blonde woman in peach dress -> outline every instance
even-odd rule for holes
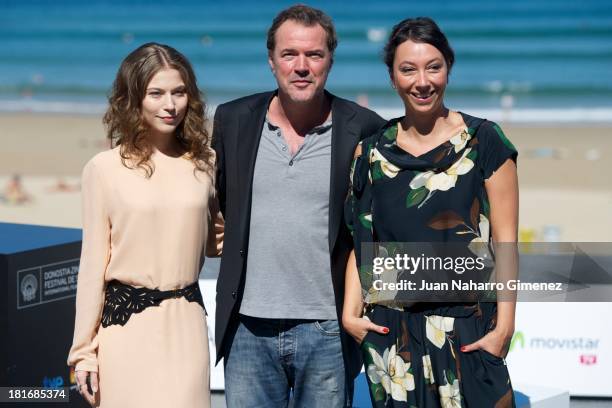
[[[215,237],[215,220],[221,222],[217,208],[214,187],[214,151],[208,147],[209,135],[205,129],[204,108],[191,65],[183,55],[171,47],[150,42],[130,53],[122,63],[115,80],[104,120],[113,149],[97,154],[84,168],[82,183],[83,215],[83,243],[77,291],[74,339],[67,362],[75,367],[78,391],[94,407],[210,407],[209,358],[206,316],[198,283],[198,276],[206,253],[213,256],[221,251]]]

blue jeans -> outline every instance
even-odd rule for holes
[[[245,408],[306,407],[311,408],[322,407],[331,408],[350,407],[352,396],[352,381],[347,381],[343,360],[339,326],[337,320],[320,321],[289,319],[262,319],[240,315],[241,320],[225,360],[225,394],[228,408]]]

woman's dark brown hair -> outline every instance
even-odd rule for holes
[[[154,173],[154,167],[150,159],[153,149],[152,145],[147,141],[147,127],[142,118],[142,104],[148,84],[156,73],[163,69],[177,69],[184,81],[188,98],[188,106],[184,119],[175,131],[175,136],[197,170],[211,173],[215,154],[209,146],[209,135],[206,129],[205,105],[197,85],[195,74],[187,58],[172,47],[156,43],[146,43],[129,54],[121,63],[109,97],[109,106],[103,118],[103,122],[107,129],[107,136],[111,142],[111,146],[119,146],[123,165],[129,168],[139,167],[144,169],[148,178]]]
[[[418,17],[416,18],[408,18],[395,25],[384,48],[383,55],[384,61],[387,66],[390,73],[393,73],[393,64],[397,47],[406,41],[411,40],[418,43],[424,43],[429,44],[438,49],[443,56],[447,65],[449,74],[455,61],[454,52],[450,46],[447,38],[436,23],[430,17]]]

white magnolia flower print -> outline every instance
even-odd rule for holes
[[[471,152],[472,148],[467,148],[464,152],[459,160],[455,161],[451,167],[445,172],[450,175],[455,175],[457,176],[467,174],[474,166],[474,162],[466,156]]]
[[[426,172],[421,172],[416,175],[412,180],[410,183],[410,188],[413,189],[417,189],[422,187],[426,185],[427,180],[435,173],[432,171],[428,171]]]
[[[410,362],[405,362],[401,356],[396,353],[396,347],[394,344],[390,349],[386,349],[381,357],[375,349],[369,348],[368,350],[373,360],[373,364],[369,364],[367,368],[367,373],[370,380],[373,384],[381,384],[388,395],[389,393],[393,400],[407,402],[407,392],[415,389],[415,384],[413,375],[409,372],[411,364]]]
[[[441,191],[447,191],[455,186],[457,179],[457,175],[451,175],[444,172],[440,173],[433,173],[426,181],[425,186],[430,192],[438,190]]]
[[[448,384],[439,386],[439,390],[440,400],[442,408],[461,408],[461,398],[459,385],[459,381],[455,378],[452,384]]]
[[[377,290],[372,286],[366,291],[362,291],[363,299],[364,303],[369,304],[375,304],[384,305],[386,308],[400,311],[404,311],[405,307],[405,303],[394,300],[397,296],[398,290]]]
[[[381,304],[386,306],[395,303],[395,299],[399,291],[398,289],[390,289],[386,284],[394,283],[398,282],[398,276],[401,272],[393,267],[389,267],[383,266],[382,272],[374,274],[373,280],[380,281],[380,285],[377,285],[378,289],[373,286],[368,290],[367,297],[367,303],[372,303]],[[386,257],[386,250],[380,250],[382,251],[377,255],[381,257]]]
[[[479,222],[480,240],[481,238],[483,242],[489,242],[490,232],[490,224],[488,219],[484,214],[480,214]]]
[[[417,174],[412,180],[409,187],[414,190],[424,187],[428,190],[428,196],[419,204],[419,208],[428,200],[435,191],[447,191],[454,187],[457,181],[459,176],[466,174],[474,167],[474,161],[467,157],[472,149],[470,148],[464,149],[464,151],[460,159],[454,162],[453,165],[444,172],[437,173],[431,170]]]
[[[463,149],[471,138],[471,136],[467,130],[468,129],[464,129],[461,133],[451,138],[450,141],[454,148],[455,153],[457,153]]]
[[[426,354],[428,355],[423,355],[422,359],[424,372],[424,377],[426,381],[427,384],[434,384],[435,380],[433,374],[433,368],[432,370],[430,355]]]
[[[484,214],[480,214],[479,223],[479,231],[480,235],[472,239],[468,247],[473,254],[483,259],[485,266],[489,267],[493,266],[493,258],[488,246],[490,235],[490,224],[488,218]]]
[[[372,148],[370,158],[370,163],[372,164],[377,161],[381,161],[380,162],[381,169],[386,176],[390,178],[394,178],[398,173],[401,169],[388,161],[378,150],[377,148]]]
[[[446,332],[449,332],[453,330],[454,322],[454,317],[446,317],[436,315],[426,316],[426,336],[429,341],[441,350],[446,340]]]

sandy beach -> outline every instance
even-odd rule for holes
[[[520,215],[521,236],[528,240],[593,241],[612,241],[612,182],[610,178],[612,167],[612,127],[603,125],[537,125],[502,124],[502,128],[519,151]],[[58,114],[0,113],[0,133],[3,142],[0,154],[0,196],[13,174],[20,174],[25,191],[31,196],[31,201],[18,205],[0,201],[0,222],[10,222],[72,227],[80,228],[80,194],[78,188],[81,169],[92,156],[108,147],[100,116]],[[58,188],[60,181],[66,189]]]

